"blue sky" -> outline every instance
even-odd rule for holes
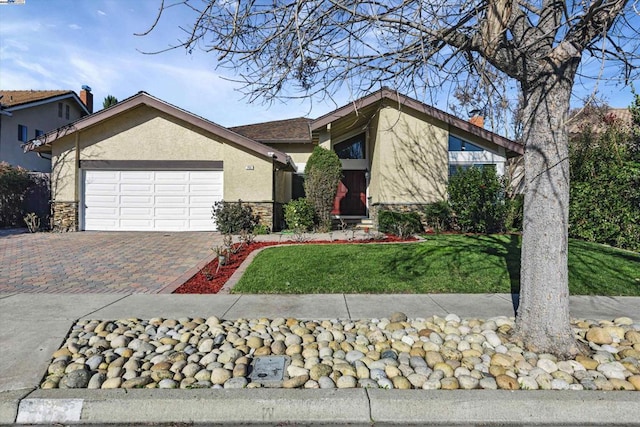
[[[186,8],[171,8],[171,13],[161,19],[159,28],[143,38],[133,34],[146,31],[153,22],[160,4],[159,0],[27,0],[24,5],[0,5],[0,89],[71,89],[78,92],[84,83],[93,89],[95,108],[100,109],[105,96],[111,94],[122,100],[142,90],[173,104],[220,124],[229,126],[302,116],[317,117],[335,108],[336,103],[328,101],[305,102],[297,101],[277,102],[271,105],[249,104],[238,90],[240,86],[222,78],[229,71],[215,69],[215,55],[197,51],[189,56],[182,48],[156,55],[147,55],[140,53],[163,50],[182,36],[178,26],[191,24],[193,17]],[[606,84],[601,81],[598,93],[614,107],[627,107],[632,99],[631,90],[618,83]],[[581,98],[589,94],[593,87],[583,87],[578,83],[574,92]],[[336,102],[341,105],[349,101],[349,93],[336,96]],[[448,101],[443,95],[437,108],[447,109]],[[597,63],[592,69],[597,73]],[[635,85],[640,91],[640,82]]]

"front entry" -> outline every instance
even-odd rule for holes
[[[334,202],[334,206],[332,211],[332,215],[349,216],[366,216],[366,171],[362,170],[343,170],[343,177],[338,186],[338,190]]]

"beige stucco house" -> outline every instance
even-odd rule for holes
[[[380,209],[411,210],[446,197],[446,186],[452,165],[495,164],[522,153],[522,146],[480,127],[387,89],[383,89],[316,119],[300,118],[226,128],[142,92],[113,106],[32,141],[27,149],[51,154],[53,161],[52,188],[54,226],[59,229],[84,230],[214,230],[210,207],[218,200],[241,201],[253,207],[266,225],[275,229],[282,227],[282,204],[301,195],[304,167],[314,147],[318,144],[337,153],[342,162],[344,177],[339,187],[333,214],[342,218],[375,218]]]
[[[49,157],[35,152],[27,152],[23,151],[23,145],[34,138],[37,138],[47,131],[63,126],[91,113],[92,109],[92,95],[88,87],[83,87],[79,97],[74,91],[68,90],[0,90],[0,161],[25,168],[30,171],[51,172],[51,161]]]

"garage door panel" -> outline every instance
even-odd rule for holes
[[[148,218],[153,215],[154,211],[153,207],[120,207],[120,218],[134,218],[138,217],[143,218]]]
[[[130,182],[153,183],[155,174],[154,171],[119,171],[120,176],[120,180],[124,180]]]
[[[139,184],[129,183],[120,184],[120,194],[141,194],[146,195],[153,192],[153,184],[145,184],[137,183]]]
[[[156,203],[160,205],[167,206],[179,206],[188,205],[190,198],[187,196],[179,196],[159,195],[155,197]]]
[[[84,229],[89,230],[136,230],[179,231],[194,230],[211,231],[217,229],[211,217],[211,210],[214,203],[222,199],[223,185],[223,171],[85,171],[84,204]]]
[[[149,195],[122,195],[119,199],[121,205],[132,206],[154,206],[154,197]]]
[[[116,206],[118,202],[118,197],[115,195],[108,195],[96,194],[94,195],[89,195],[85,198],[85,202],[92,205],[99,206]]]
[[[156,194],[184,194],[188,193],[189,187],[187,184],[155,184],[155,190]]]

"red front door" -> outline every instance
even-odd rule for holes
[[[338,185],[338,189],[334,203],[334,207],[332,211],[332,215],[352,216],[366,216],[366,180],[365,171],[361,170],[344,170],[342,179]]]

